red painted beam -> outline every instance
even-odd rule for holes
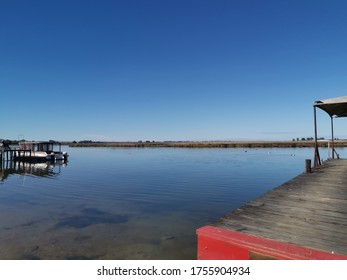
[[[277,241],[249,235],[242,233],[211,226],[205,226],[197,230],[198,240],[198,259],[204,260],[228,260],[232,259],[237,260],[262,259],[274,259],[311,260],[347,260],[347,256],[330,252],[322,251]]]

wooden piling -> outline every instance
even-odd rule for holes
[[[0,151],[0,164],[1,164],[0,168],[3,169],[4,163],[4,152],[2,148]]]
[[[311,173],[311,159],[306,159],[305,162],[306,166],[305,164],[305,172],[307,173]]]

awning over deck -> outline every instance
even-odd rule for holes
[[[332,117],[347,117],[347,96],[343,96],[343,97],[332,98],[323,100],[316,101],[314,102],[314,106],[319,108],[323,110],[327,113]]]
[[[314,163],[314,167],[321,165],[321,161],[318,149],[317,134],[317,125],[316,112],[316,108],[319,108],[323,110],[328,113],[331,119],[331,128],[332,158],[335,159],[335,153],[338,159],[340,157],[335,150],[334,145],[334,140],[333,117],[347,117],[347,95],[342,97],[332,98],[323,100],[315,101],[313,106],[314,108],[314,116],[315,138],[315,150]]]

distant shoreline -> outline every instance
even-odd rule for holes
[[[69,147],[113,147],[118,148],[127,147],[132,148],[155,147],[162,147],[185,148],[292,148],[315,147],[315,141],[163,141],[153,142],[147,141],[143,142],[139,141],[140,142],[103,142],[81,143],[69,143]],[[334,147],[347,147],[347,140],[334,140]],[[328,140],[318,141],[319,147],[328,147]]]

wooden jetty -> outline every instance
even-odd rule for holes
[[[7,161],[15,161],[36,162],[40,162],[61,160],[66,162],[68,158],[68,152],[61,152],[61,143],[56,141],[51,140],[49,141],[24,141],[19,143],[19,148],[13,149],[5,142],[0,142],[0,161],[2,165]],[[54,150],[54,145],[59,145],[59,150]]]
[[[213,224],[197,229],[198,241],[198,259],[324,259],[347,259],[347,160],[336,159],[326,161],[312,173],[304,173],[252,201],[213,223]]]
[[[16,161],[21,158],[26,157],[31,158],[32,151],[29,149],[0,149],[0,162],[2,163],[8,161]]]

